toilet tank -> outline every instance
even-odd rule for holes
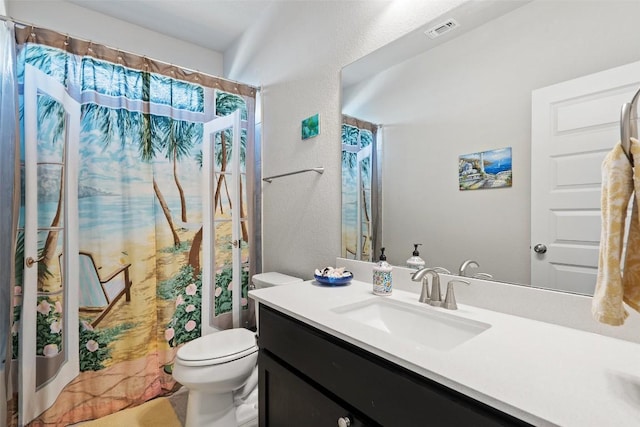
[[[252,276],[252,282],[257,289],[270,287],[274,286],[294,284],[303,282],[304,281],[300,278],[295,277],[276,272],[265,272],[267,273],[262,273]]]

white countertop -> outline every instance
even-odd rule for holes
[[[617,426],[640,426],[640,345],[626,341],[461,304],[455,312],[418,303],[416,294],[395,289],[390,297],[373,296],[370,284],[353,280],[350,285],[339,287],[324,287],[314,281],[250,291],[249,296],[260,303],[267,305],[310,325],[487,404],[537,426]],[[449,314],[490,324],[490,328],[458,346],[446,351],[431,349],[389,335],[381,331],[345,318],[330,309],[374,298],[389,298],[414,305],[420,309],[443,311]]]

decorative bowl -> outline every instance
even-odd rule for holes
[[[321,276],[314,274],[315,280],[322,285],[329,286],[341,286],[349,284],[353,278],[353,274],[349,272],[349,276],[337,277],[329,277]]]

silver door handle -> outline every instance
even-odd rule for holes
[[[533,249],[534,251],[535,252],[539,254],[543,254],[547,252],[547,248],[546,245],[542,244],[536,244]]]

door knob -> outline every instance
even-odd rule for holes
[[[338,418],[338,427],[347,427],[351,426],[351,420],[348,415],[344,417],[342,417]]]
[[[539,254],[543,254],[547,252],[547,248],[546,245],[542,244],[536,244],[533,249],[534,249],[535,252]]]
[[[43,260],[44,258],[44,256],[40,257],[41,258],[34,259],[34,258],[29,256],[25,259],[25,263],[28,268],[31,268],[34,264]]]

